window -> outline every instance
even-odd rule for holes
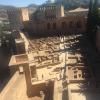
[[[82,26],[80,21],[79,20],[76,24],[77,29],[78,28],[81,28]]]
[[[53,23],[53,29],[56,29],[56,23]]]
[[[77,75],[74,75],[74,78],[77,78]]]
[[[83,77],[81,76],[83,75],[79,74],[79,78]]]
[[[73,21],[69,22],[69,28],[73,28],[73,22],[71,22]]]
[[[62,22],[62,28],[66,28],[66,22]]]
[[[51,26],[49,22],[47,25],[47,29],[50,30],[51,28]]]

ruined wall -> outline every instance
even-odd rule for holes
[[[48,100],[52,97],[53,98],[54,83],[54,81],[50,80],[44,81],[46,80],[42,81],[43,80],[39,81],[41,80],[37,80],[33,82],[32,82],[31,78],[32,80],[31,74],[30,67],[29,69],[29,65],[30,64],[26,63],[22,65],[24,68],[26,82],[27,90],[27,94],[29,97],[34,96],[40,96],[40,91],[43,91],[45,95],[45,98],[48,98],[48,99],[44,99],[47,100]],[[50,100],[53,100],[51,99]]]
[[[31,94],[28,94],[29,98],[31,96],[41,96],[40,93],[40,91],[44,91],[43,92],[45,96],[45,100],[53,100],[53,96],[54,92],[53,94],[54,90],[53,92],[54,88],[54,81],[49,81],[48,84],[44,83],[39,83],[38,85],[38,83],[34,85],[31,86],[33,87],[29,88],[31,89],[27,91]]]

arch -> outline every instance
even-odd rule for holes
[[[69,23],[69,28],[73,28],[73,24],[74,24],[71,20]]]
[[[47,23],[47,30],[50,30],[51,28],[51,24],[49,23]]]
[[[53,29],[55,30],[57,26],[56,23],[53,23]]]
[[[64,21],[63,20],[62,24],[61,24],[63,29],[67,28],[66,27],[66,22]]]
[[[77,29],[78,28],[82,28],[82,24],[81,21],[77,21],[76,24]]]

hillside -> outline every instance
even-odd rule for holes
[[[38,5],[32,4],[31,3],[28,7],[29,13],[30,14],[34,13],[38,7]]]

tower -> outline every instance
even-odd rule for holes
[[[57,7],[57,18],[64,17],[64,6],[61,4],[60,3]]]

